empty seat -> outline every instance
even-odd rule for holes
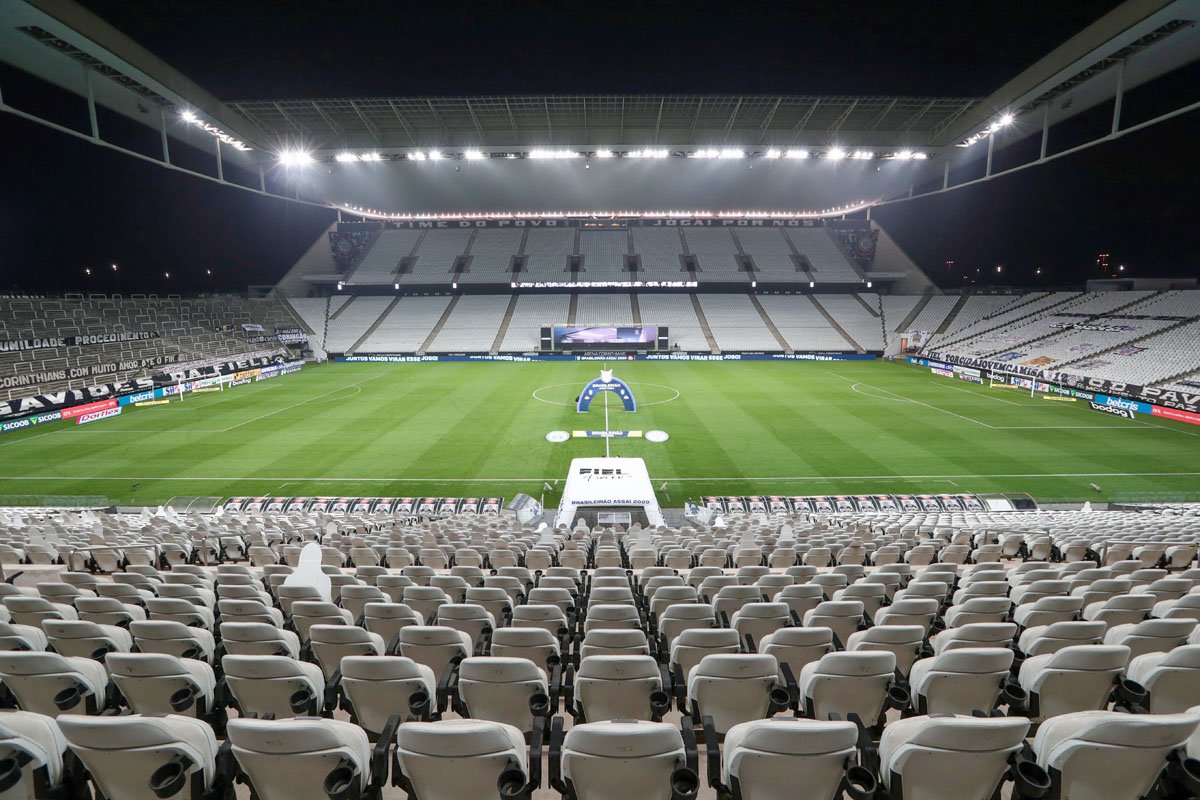
[[[649,656],[594,656],[583,660],[573,677],[572,693],[568,698],[567,710],[580,721],[625,720],[656,720],[669,709],[670,697],[664,690],[663,674],[657,662]]]
[[[1032,656],[1021,664],[1018,675],[1019,684],[1028,697],[1027,706],[1031,719],[1043,719],[1079,711],[1102,709],[1108,704],[1109,696],[1128,663],[1130,649],[1123,646],[1097,645],[1068,646],[1051,654]]]
[[[427,800],[462,800],[466,798],[489,800],[519,796],[525,791],[530,795],[540,781],[540,749],[527,748],[522,733],[512,726],[480,720],[447,720],[436,722],[405,722],[397,731],[393,779],[409,796]],[[535,760],[530,760],[531,751]]]
[[[243,714],[262,714],[273,713],[277,719],[299,716],[317,716],[326,705],[325,683],[320,666],[280,656],[226,655],[222,660],[227,685]]]
[[[385,643],[380,635],[369,632],[362,628],[342,625],[315,625],[310,628],[310,642],[314,657],[321,668],[327,683],[340,668],[343,657],[354,655],[384,655]]]
[[[844,719],[851,713],[856,713],[867,726],[875,725],[889,699],[889,692],[895,679],[896,663],[895,655],[889,651],[829,653],[819,661],[805,666],[798,678],[800,697],[805,716],[815,719],[830,720],[830,714],[838,714]],[[894,704],[901,707],[909,701],[907,695],[898,691],[894,697]]]
[[[897,800],[972,798],[979,800],[1000,796],[1001,785],[1015,769],[1010,770],[1010,759],[1021,750],[1030,725],[1028,720],[1020,717],[986,718],[963,716],[914,717],[889,723],[883,732],[879,745],[880,777],[888,797]],[[1049,788],[1049,781],[1042,772],[1025,764],[1019,771],[1018,790],[1038,789],[1040,794],[1012,796],[1043,796]]]
[[[1015,623],[989,623],[976,623],[954,628],[949,628],[931,637],[930,642],[935,654],[962,648],[996,647],[1011,648],[1017,628]]]
[[[114,652],[127,653],[132,648],[133,640],[129,631],[121,627],[110,625],[100,625],[91,622],[47,619],[43,621],[42,628],[47,637],[48,643],[56,653],[69,657],[78,657],[102,660],[105,654]]]
[[[1128,666],[1127,677],[1141,686],[1149,693],[1146,708],[1150,713],[1159,714],[1179,713],[1200,705],[1200,645],[1187,645],[1178,647],[1168,652],[1154,652],[1134,657]]]
[[[233,754],[259,800],[325,800],[332,796],[359,798],[376,796],[386,777],[386,760],[374,758],[366,732],[355,724],[339,720],[292,719],[283,720],[238,719],[229,722],[228,735]]]
[[[176,714],[203,719],[212,724],[219,724],[219,705],[216,695],[216,678],[212,667],[201,661],[160,654],[136,653],[109,653],[105,661],[112,679],[135,714]]]
[[[718,733],[723,734],[738,723],[765,718],[770,714],[785,710],[792,702],[790,687],[779,685],[778,677],[782,668],[773,656],[761,654],[718,654],[705,656],[686,679],[686,696],[680,698],[693,718],[711,717]],[[790,670],[784,669],[784,675],[790,675]]]
[[[919,660],[912,665],[909,684],[913,707],[917,714],[955,714],[970,715],[977,710],[989,715],[998,703],[1005,685],[1014,656],[1010,649],[991,647],[951,649],[929,658]]]
[[[724,628],[684,630],[677,638],[671,648],[669,662],[676,682],[685,682],[695,668],[705,656],[713,654],[733,654],[741,651],[741,643],[736,631]]]
[[[1177,618],[1175,619],[1150,619],[1137,623],[1112,626],[1106,633],[1104,640],[1105,644],[1123,645],[1130,648],[1132,658],[1152,652],[1166,652],[1186,643],[1189,636],[1196,627],[1196,621],[1189,618]]]
[[[438,626],[409,626],[399,630],[399,654],[430,667],[439,678],[452,659],[465,658],[472,654],[474,646],[469,635],[451,628]]]
[[[174,800],[197,797],[222,796],[231,789],[218,762],[218,745],[212,729],[203,721],[179,715],[87,716],[68,714],[58,719],[62,734],[87,770],[100,793],[111,799],[155,797]]]
[[[16,800],[38,797],[75,797],[82,777],[74,766],[64,737],[56,721],[51,717],[27,711],[0,711],[0,750],[9,762],[4,772],[2,796]]]
[[[746,722],[733,726],[726,734],[719,764],[714,758],[708,765],[709,785],[718,792],[718,797],[751,798],[758,800],[829,800],[840,796],[843,787],[850,787],[868,796],[876,781],[869,771],[857,765],[858,727],[849,721],[823,721],[795,718],[776,717],[771,719]],[[710,756],[718,751],[714,729],[706,725],[706,736]]]
[[[834,651],[833,632],[830,628],[821,628],[789,627],[780,629],[764,637],[757,644],[759,653],[773,656],[781,664],[787,664],[793,675],[799,675],[804,665],[818,660],[826,654]],[[781,672],[778,680],[784,680]]]
[[[925,630],[919,625],[879,625],[852,634],[846,645],[846,650],[851,652],[874,651],[888,651],[896,656],[896,667],[902,675],[907,675],[912,665],[921,653],[925,640]]]
[[[1150,795],[1173,754],[1181,750],[1200,724],[1200,713],[1159,715],[1131,714],[1094,710],[1067,714],[1048,720],[1041,725],[1034,740],[1033,748],[1038,764],[1050,775],[1058,797],[1113,800],[1136,800]],[[1191,785],[1175,796],[1194,796],[1197,786]]]
[[[282,629],[266,623],[252,622],[224,622],[221,627],[223,645],[228,654],[239,655],[276,655],[299,658],[301,646],[299,638],[294,632]]]
[[[348,656],[342,660],[342,675],[341,686],[356,721],[375,738],[380,734],[391,716],[427,718],[436,713],[437,677],[429,667],[400,656]]]
[[[20,709],[54,717],[63,713],[96,714],[110,705],[109,688],[109,677],[102,663],[86,658],[77,657],[69,658],[52,652],[11,652],[0,652],[0,682],[12,693]]]
[[[563,643],[552,634],[542,628],[500,628],[494,632],[491,639],[490,654],[499,657],[511,657],[528,659],[540,667],[551,669],[561,661]]]
[[[557,719],[550,751],[560,756],[550,764],[550,774],[557,777],[553,787],[566,797],[588,800],[619,797],[631,800],[680,800],[695,797],[698,784],[695,743],[685,744],[684,735],[693,736],[690,729],[683,730],[670,724],[628,720],[596,722],[576,725],[562,735],[561,719]]]
[[[463,660],[458,666],[456,689],[458,701],[457,710],[462,716],[512,725],[526,734],[530,734],[534,726],[550,714],[550,688],[546,672],[529,660],[492,657],[473,657]]]

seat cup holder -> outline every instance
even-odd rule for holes
[[[887,697],[888,703],[894,709],[902,709],[908,706],[912,700],[908,690],[901,686],[891,685],[887,691]]]
[[[315,700],[314,696],[309,689],[305,688],[297,691],[289,697],[289,705],[294,713],[299,714],[310,710],[311,705]]]
[[[157,798],[168,798],[174,796],[182,790],[186,781],[186,770],[184,765],[177,757],[159,767],[149,777],[149,787]]]
[[[877,782],[875,776],[866,768],[855,764],[847,769],[845,775],[846,792],[854,800],[869,800],[874,797],[877,789]]]
[[[1049,793],[1051,786],[1051,779],[1045,770],[1035,762],[1030,760],[1021,760],[1015,765],[1014,774],[1015,793],[1019,796],[1031,800],[1037,800],[1044,797]]]
[[[0,792],[6,792],[13,787],[21,780],[22,772],[21,766],[16,758],[10,757],[0,759]]]
[[[531,696],[529,703],[530,710],[534,716],[548,716],[550,712],[550,699],[548,695],[542,692],[538,692]]]
[[[672,800],[690,800],[696,797],[699,789],[699,778],[696,772],[688,768],[678,768],[672,774],[670,780]]]
[[[410,713],[419,719],[425,718],[430,710],[430,697],[425,691],[418,691],[410,695],[408,702]]]
[[[328,797],[334,800],[358,796],[357,773],[350,765],[342,763],[329,772],[323,783],[323,790]]]
[[[70,687],[63,689],[54,696],[53,701],[56,707],[61,711],[67,711],[76,707],[80,703],[86,691],[79,685],[77,684]]]
[[[1028,698],[1028,694],[1025,689],[1015,684],[1010,683],[1005,685],[1002,691],[1002,701],[1009,707],[1010,711],[1024,710],[1027,706]]]
[[[196,694],[195,687],[191,686],[186,686],[176,691],[170,696],[168,701],[171,708],[177,712],[181,712],[191,707],[195,699]]]
[[[505,799],[522,797],[525,793],[526,787],[526,776],[518,769],[510,768],[503,771],[497,779],[497,787],[500,797]]]
[[[1173,760],[1168,764],[1167,774],[1168,780],[1186,790],[1187,796],[1200,796],[1200,760],[1190,757],[1177,760]]]

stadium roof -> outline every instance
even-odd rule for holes
[[[1001,118],[1014,124],[1007,143],[1086,111],[1200,57],[1200,0],[1127,0],[985,98],[960,97],[775,95],[532,95],[476,97],[364,97],[300,100],[220,100],[73,0],[5,0],[0,3],[0,60],[163,133],[163,161],[169,163],[168,137],[217,151],[221,158],[257,171],[275,164],[277,155],[290,147],[321,152],[330,159],[337,150],[383,151],[392,157],[420,148],[526,149],[570,145],[578,148],[665,147],[675,155],[690,147],[860,147],[883,151],[921,147],[923,155],[960,163],[988,149],[954,147],[987,136]],[[91,132],[67,129],[0,96],[0,109],[141,157],[148,157],[104,140],[91,113]],[[942,164],[926,163],[927,177],[945,168]],[[1194,98],[1180,98],[1181,111],[1195,106]],[[1121,130],[1117,114],[1112,135]]]
[[[286,141],[304,141],[320,148],[493,147],[538,147],[558,144],[663,146],[756,145],[770,146],[843,144],[888,147],[926,145],[982,101],[975,97],[867,97],[804,95],[690,95],[532,95],[477,97],[393,97],[263,101],[238,101],[227,104],[268,134]]]

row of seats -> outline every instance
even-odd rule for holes
[[[545,753],[540,735],[528,744],[517,728],[485,720],[403,721],[394,716],[374,743],[357,726],[344,722],[304,717],[285,720],[251,718],[232,721],[223,745],[205,722],[178,715],[62,716],[56,719],[28,711],[0,712],[0,745],[6,751],[0,789],[14,797],[80,797],[89,781],[107,798],[232,798],[234,781],[247,782],[260,800],[381,798],[384,785],[400,787],[408,797],[435,800],[530,798],[543,783],[542,764],[546,760],[545,783],[564,798],[630,798],[634,800],[688,800],[697,796],[701,781],[698,737],[689,717],[681,724],[619,720],[580,724],[565,731],[561,717],[554,720]],[[827,800],[847,794],[852,798],[984,798],[996,796],[1011,781],[1015,798],[1188,798],[1199,792],[1200,708],[1184,714],[1150,716],[1088,711],[1061,717],[1040,728],[1030,746],[1028,719],[951,716],[909,718],[891,727],[876,747],[854,721],[781,718],[743,723],[728,732],[721,746],[709,719],[702,724],[706,782],[722,797],[768,800]]]

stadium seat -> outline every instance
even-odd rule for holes
[[[1014,655],[1008,648],[988,647],[950,649],[932,657],[919,660],[912,665],[909,681],[913,709],[920,715],[939,714],[970,715],[979,710],[989,715],[999,702],[1007,680]],[[1017,694],[1018,699],[1024,702],[1024,694]]]
[[[1079,711],[1102,709],[1106,707],[1115,688],[1124,690],[1124,698],[1132,703],[1144,701],[1144,691],[1138,687],[1122,687],[1121,677],[1128,663],[1130,650],[1126,647],[1106,645],[1080,645],[1067,647],[1049,654],[1033,656],[1023,661],[1019,669],[1018,682],[1028,697],[1027,704],[1028,714],[1031,719],[1039,720]]]
[[[57,721],[71,750],[83,764],[99,792],[109,798],[168,798],[175,800],[198,797],[220,797],[231,790],[232,767],[219,752],[214,732],[204,721],[176,715],[88,716],[66,714]]]
[[[223,726],[222,703],[217,695],[217,680],[212,667],[201,661],[159,654],[114,652],[108,654],[104,661],[113,682],[135,714],[176,714],[202,719],[219,729]]]
[[[880,778],[887,797],[902,800],[921,798],[989,798],[999,796],[1003,782],[1016,778],[1014,797],[1043,798],[1051,787],[1048,777],[1030,761],[1014,761],[1021,751],[1030,725],[1028,720],[1020,717],[982,718],[967,716],[921,717],[893,721],[885,729],[879,743]]]
[[[682,728],[664,723],[626,720],[593,722],[574,726],[563,735],[562,718],[556,718],[551,735],[549,768],[550,784],[565,798],[588,800],[610,797],[620,797],[632,800],[690,800],[696,796],[698,785],[696,744],[690,720],[685,717]]]
[[[711,717],[717,733],[724,734],[737,723],[765,718],[795,705],[795,683],[787,666],[779,664],[773,656],[758,654],[716,654],[705,656],[686,678],[685,687],[676,685],[677,704],[694,719]],[[778,679],[781,671],[788,683],[780,684]]]
[[[535,729],[535,740],[528,748],[520,731],[504,724],[477,720],[447,720],[435,722],[407,722],[400,725],[395,736],[396,746],[392,780],[412,798],[423,800],[460,800],[465,797],[486,800],[512,800],[531,797],[541,780],[540,760],[541,752],[540,732]]]
[[[239,719],[230,721],[228,731],[232,754],[259,800],[326,800],[330,797],[363,798],[377,796],[387,777],[387,743],[400,720],[396,718],[386,737],[380,736],[382,743],[372,748],[365,730],[346,721],[297,718],[283,720]]]
[[[896,674],[896,659],[894,653],[886,651],[843,652],[827,654],[818,661],[805,665],[798,678],[800,703],[805,716],[812,719],[829,720],[834,713],[844,720],[854,712],[867,726],[875,726],[887,704],[902,708],[909,703],[908,693],[895,684]]]
[[[734,725],[725,735],[723,753],[719,748],[715,729],[710,720],[705,720],[708,783],[721,797],[781,800],[798,798],[824,800],[841,796],[842,788],[854,788],[853,797],[870,797],[877,783],[871,772],[858,764],[859,729],[854,723],[846,721],[822,721],[794,718],[776,717]],[[802,784],[797,783],[796,776],[804,775]]]
[[[229,690],[242,714],[274,714],[277,720],[297,716],[315,716],[332,704],[332,698],[326,696],[326,685],[319,665],[294,660],[285,656],[255,655],[226,655],[222,660],[225,678]]]
[[[403,657],[395,656],[347,656],[342,661],[341,688],[354,719],[374,739],[380,735],[391,717],[430,719],[438,717],[439,710],[437,677],[430,668]]]
[[[19,709],[53,717],[66,713],[83,714],[97,714],[112,704],[109,677],[102,663],[86,658],[68,658],[52,652],[16,652],[0,652],[0,682],[14,696]]]
[[[1191,764],[1185,769],[1180,759],[1189,739],[1200,725],[1200,713],[1154,715],[1128,714],[1097,710],[1060,715],[1041,724],[1033,743],[1037,762],[1049,775],[1056,798],[1104,798],[1108,800],[1136,800],[1148,796],[1162,775],[1168,779],[1168,796],[1194,796],[1200,787],[1200,770]]]
[[[71,752],[56,720],[48,716],[26,711],[2,711],[0,715],[0,752],[4,752],[6,764],[0,783],[5,787],[0,791],[4,796],[20,800],[38,797],[78,798],[83,787],[83,771],[77,757]]]
[[[1200,705],[1200,645],[1186,645],[1177,647],[1167,652],[1153,652],[1133,657],[1126,672],[1129,679],[1147,690],[1146,710],[1154,714],[1169,714],[1180,713]]]
[[[564,674],[564,689],[567,693],[565,708],[579,721],[628,720],[659,720],[670,708],[669,682],[664,680],[664,669],[650,656],[593,656],[582,660],[577,670]]]

